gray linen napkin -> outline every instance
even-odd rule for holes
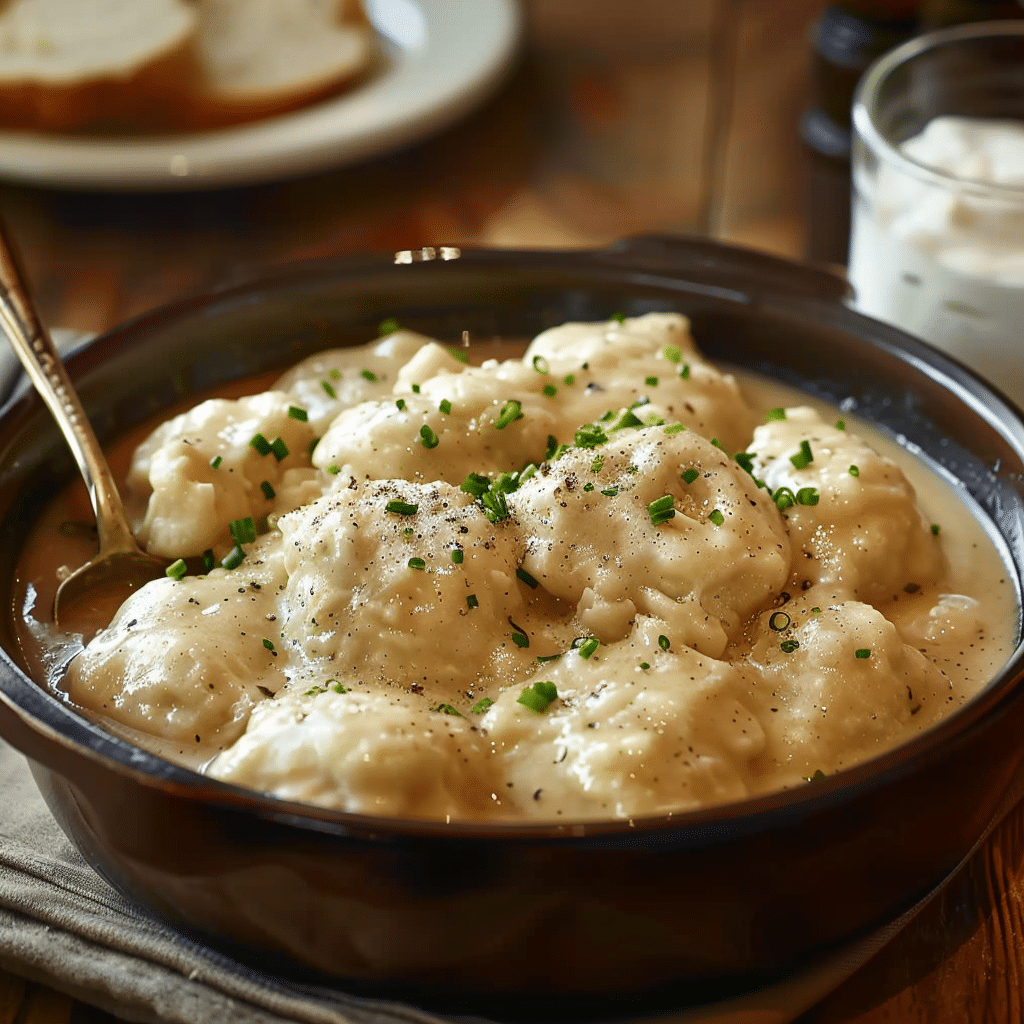
[[[24,757],[0,739],[0,967],[45,984],[127,1019],[145,1024],[379,1024],[452,1024],[444,1019],[408,1006],[354,997],[332,989],[291,985],[260,973],[197,944],[130,905],[87,866],[51,816],[39,794]],[[868,938],[808,967],[800,977],[733,1001],[659,1017],[656,1024],[787,1024],[820,1000],[869,960],[934,896],[934,892],[904,916]],[[1024,782],[1019,781],[990,826],[995,826],[1024,793]]]
[[[286,985],[198,945],[130,905],[87,866],[51,816],[39,794],[24,758],[0,739],[0,965],[12,972],[44,983],[129,1020],[153,1024],[275,1024],[286,1021],[327,1024],[439,1024],[440,1018],[413,1008],[352,997],[330,990]]]

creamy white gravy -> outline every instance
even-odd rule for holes
[[[565,325],[538,336],[523,355],[470,367],[430,340],[401,330],[369,347],[318,354],[254,396],[207,401],[160,426],[133,451],[126,473],[141,540],[186,573],[144,587],[67,666],[68,644],[45,623],[52,596],[52,538],[61,520],[87,517],[65,503],[52,510],[23,559],[23,648],[34,669],[74,703],[133,741],[229,781],[291,799],[361,812],[451,820],[574,820],[668,814],[796,785],[874,756],[924,729],[977,693],[1012,651],[1017,637],[1017,593],[992,540],[948,484],[897,447],[790,392],[720,371],[703,360],[681,315],[651,314],[619,322]],[[89,539],[64,538],[69,565],[91,554]]]

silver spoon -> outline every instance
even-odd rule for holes
[[[37,312],[5,225],[0,222],[0,325],[33,383],[58,424],[82,474],[96,518],[99,544],[99,553],[61,582],[54,601],[54,621],[62,631],[88,633],[87,640],[95,630],[94,620],[98,609],[113,610],[135,589],[165,573],[167,562],[143,552],[135,542],[115,483],[100,446],[59,355]]]

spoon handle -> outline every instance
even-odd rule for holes
[[[96,518],[101,550],[133,549],[135,545],[116,486],[99,444],[60,357],[30,298],[27,282],[5,224],[0,220],[0,325],[33,383],[59,425],[85,481]]]

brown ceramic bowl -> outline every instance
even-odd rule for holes
[[[950,871],[983,833],[1024,758],[1021,651],[976,699],[937,727],[889,753],[807,788],[665,819],[550,825],[443,825],[329,812],[267,798],[194,774],[110,736],[35,685],[19,667],[10,621],[0,621],[0,734],[26,753],[55,817],[91,864],[129,898],[183,930],[271,972],[332,978],[340,987],[413,999],[427,1006],[505,1016],[536,1010],[609,1014],[628,1006],[695,1003],[768,983],[906,910]],[[674,308],[690,315],[698,343],[712,358],[769,374],[847,407],[922,450],[971,496],[1016,565],[1024,564],[1024,430],[1016,410],[962,368],[926,345],[847,309],[845,284],[828,273],[709,242],[653,237],[587,253],[442,250],[324,262],[284,270],[263,280],[170,305],[104,335],[74,357],[70,368],[101,437],[109,437],[188,393],[302,357],[318,347],[370,339],[385,316],[443,339],[527,336],[559,322]],[[73,471],[62,442],[35,396],[22,394],[0,411],[0,589],[10,609],[12,566],[40,502]]]

